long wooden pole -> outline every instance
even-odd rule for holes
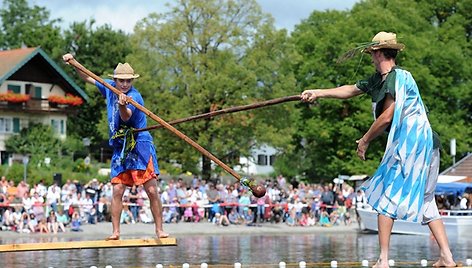
[[[201,153],[213,161],[221,167],[239,181],[241,180],[241,176],[227,165],[220,160],[194,141],[184,134],[159,117],[143,106],[138,103],[132,99],[130,99],[127,101],[151,118],[173,133],[177,136],[185,141],[196,149]],[[69,59],[68,63],[95,80],[102,84],[116,94],[119,95],[122,93],[121,91],[104,81],[104,80],[87,69],[74,59]]]
[[[251,104],[227,108],[210,112],[192,116],[171,121],[167,122],[171,125],[174,125],[195,120],[209,118],[225,114],[231,113],[248,110],[264,107],[291,101],[301,101],[301,95],[294,95],[290,96],[273,99]],[[147,128],[135,129],[132,131],[137,132],[152,130],[164,127],[161,125],[154,125],[156,126],[145,127]]]

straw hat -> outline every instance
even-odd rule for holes
[[[396,34],[391,32],[383,32],[383,31],[378,33],[373,37],[371,45],[370,45],[363,50],[364,52],[369,53],[375,50],[386,48],[389,49],[393,49],[398,50],[400,51],[404,49],[405,45],[397,42]]]
[[[113,74],[109,74],[109,76],[118,79],[133,79],[139,77],[139,74],[135,74],[133,69],[129,63],[123,63],[125,64],[119,63],[115,69]]]

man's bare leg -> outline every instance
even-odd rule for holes
[[[110,210],[111,215],[112,227],[113,231],[111,236],[106,239],[108,240],[118,240],[120,236],[120,222],[121,214],[123,206],[122,200],[124,192],[126,188],[126,186],[122,184],[114,184],[113,187],[113,192],[111,204],[111,212]]]
[[[378,236],[380,248],[380,254],[379,258],[377,262],[373,267],[376,268],[382,268],[389,267],[388,261],[389,245],[391,233],[394,221],[392,218],[383,215],[379,215],[378,218]]]
[[[160,198],[158,193],[157,180],[153,179],[151,179],[144,183],[144,188],[149,198],[150,202],[151,213],[152,213],[154,220],[155,224],[156,234],[158,238],[165,238],[169,236],[169,234],[163,231],[162,208],[162,206]]]
[[[432,221],[428,223],[428,225],[434,237],[438,244],[440,251],[440,256],[437,262],[432,265],[435,267],[452,267],[457,266],[453,259],[452,253],[451,253],[446,232],[442,219],[438,219]]]

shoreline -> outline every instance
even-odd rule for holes
[[[164,224],[164,231],[170,234],[170,237],[194,236],[203,235],[276,235],[299,234],[333,233],[340,234],[360,232],[358,225],[354,223],[348,226],[340,225],[330,227],[312,226],[307,227],[297,226],[289,226],[284,223],[264,223],[259,226],[233,225],[225,226],[216,225],[208,222],[200,222],[196,223],[190,222],[174,223]],[[82,232],[71,232],[69,227],[65,233],[60,232],[56,234],[47,233],[19,233],[11,231],[0,231],[0,241],[5,240],[14,241],[18,239],[23,241],[29,238],[33,240],[50,238],[54,240],[64,240],[84,238],[83,240],[98,240],[105,239],[112,231],[112,226],[111,222],[102,222],[95,224],[87,224],[81,226]],[[121,239],[142,238],[154,237],[154,224],[135,223],[137,224],[121,224]]]

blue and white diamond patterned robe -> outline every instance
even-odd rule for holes
[[[385,152],[380,165],[373,176],[361,186],[365,192],[368,203],[380,214],[393,218],[417,222],[421,217],[426,183],[433,150],[433,143],[432,130],[427,117],[427,113],[415,81],[409,72],[401,69],[395,69],[396,74],[395,87],[395,108]]]

